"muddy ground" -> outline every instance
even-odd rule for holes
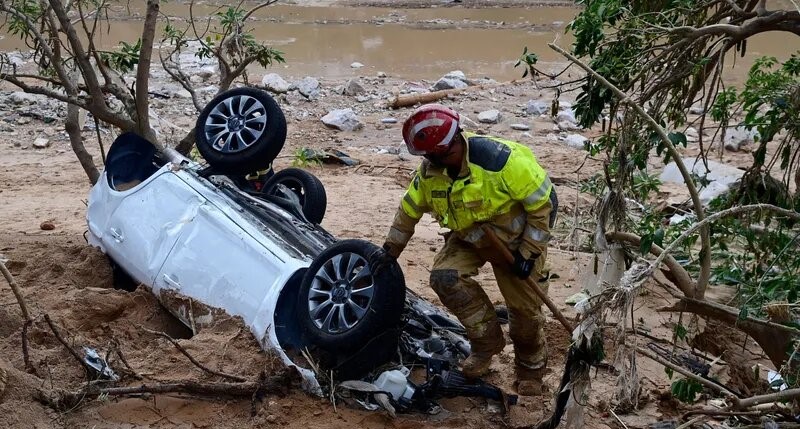
[[[261,401],[220,397],[210,398],[182,395],[154,395],[135,398],[104,398],[87,401],[68,411],[56,412],[41,403],[37,391],[58,388],[75,390],[84,384],[83,371],[52,334],[40,315],[47,313],[74,348],[88,346],[112,357],[112,365],[123,375],[122,386],[182,379],[220,381],[195,367],[170,343],[147,330],[168,333],[199,361],[212,369],[255,380],[261,372],[274,375],[283,369],[261,351],[249,331],[234,319],[221,319],[215,326],[194,335],[163,308],[144,287],[132,293],[113,289],[111,268],[105,256],[85,244],[85,204],[90,185],[72,153],[60,120],[64,108],[41,99],[17,104],[7,100],[13,90],[5,85],[0,96],[8,102],[0,105],[0,249],[37,319],[27,332],[33,373],[25,373],[21,340],[23,318],[9,287],[0,286],[0,427],[98,427],[192,427],[225,428],[285,426],[290,428],[389,427],[518,427],[533,424],[551,410],[551,394],[524,398],[505,415],[485,400],[461,398],[442,401],[443,411],[435,416],[412,414],[392,419],[383,412],[369,412],[311,396],[295,388],[281,395],[269,394]],[[299,148],[338,149],[361,161],[361,168],[337,165],[305,166],[322,180],[328,193],[328,210],[322,225],[336,236],[382,242],[417,159],[403,152],[399,125],[410,111],[384,108],[388,96],[413,86],[430,86],[440,75],[410,81],[387,71],[387,77],[353,69],[370,98],[362,102],[337,92],[346,79],[321,78],[322,96],[311,102],[291,95],[277,96],[290,125],[286,145],[275,167],[290,167]],[[601,162],[557,139],[562,132],[551,118],[525,115],[523,109],[528,100],[551,100],[554,95],[529,81],[470,90],[444,101],[475,121],[479,112],[496,108],[504,115],[498,124],[475,124],[467,127],[528,144],[559,185],[562,209],[549,257],[555,277],[550,286],[550,296],[570,318],[576,314],[563,300],[586,286],[585,279],[594,255],[577,251],[569,244],[573,232],[582,244],[590,234],[574,227],[575,212],[580,220],[589,218],[594,197],[578,191],[578,182],[601,170]],[[595,371],[586,417],[587,428],[623,427],[645,427],[650,422],[678,415],[680,407],[666,395],[670,383],[661,367],[643,358],[638,360],[642,389],[639,410],[617,416],[607,411],[615,390],[616,377],[608,371]],[[426,279],[435,253],[443,243],[437,224],[426,216],[400,260],[409,288],[439,304]],[[164,90],[168,85],[156,71],[151,106],[170,125],[159,128],[165,140],[177,140],[192,127],[196,113],[185,95]],[[637,302],[638,324],[656,337],[670,338],[674,319],[654,310],[668,302],[656,284]],[[556,387],[570,338],[552,318],[547,326],[551,372],[546,379],[551,389]],[[355,109],[365,127],[357,132],[342,132],[326,128],[319,119],[330,110],[347,107]],[[511,392],[513,379],[513,353],[510,344],[494,363],[487,380]],[[503,303],[490,271],[484,267],[478,277],[495,303]],[[726,162],[745,166],[750,157],[746,151],[725,154]],[[83,132],[97,163],[102,163],[92,129]],[[341,1],[349,5],[387,6],[381,1]],[[114,135],[112,130],[101,129],[106,148]],[[38,139],[47,139],[47,147],[39,149],[31,144]],[[530,131],[514,131],[510,124],[529,125]],[[575,132],[592,138],[597,129]],[[493,2],[464,2],[464,6],[478,6]],[[282,74],[288,82],[305,77]],[[713,369],[726,379],[727,367]],[[384,124],[383,118],[396,118],[398,124]],[[685,154],[696,155],[698,148],[690,146]],[[743,343],[730,340],[726,343],[740,349]],[[55,228],[41,229],[46,221]],[[126,358],[127,369],[116,351]]]

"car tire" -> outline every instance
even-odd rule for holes
[[[275,195],[280,196],[280,192],[277,189],[277,185],[284,185],[297,195],[299,199],[303,214],[310,223],[319,224],[322,222],[327,206],[327,196],[323,185],[317,177],[307,171],[297,168],[289,168],[275,173],[272,177],[265,182],[262,193],[269,195]]]
[[[263,90],[246,87],[242,87],[224,92],[210,101],[199,115],[195,128],[197,149],[217,174],[248,174],[266,168],[277,156],[285,143],[287,126],[283,112],[273,98]]]
[[[299,322],[304,331],[307,342],[332,353],[343,354],[359,351],[382,333],[395,329],[400,325],[404,308],[406,288],[402,271],[396,261],[386,259],[382,250],[373,244],[362,240],[349,239],[337,242],[319,254],[312,262],[304,276],[300,288],[297,307]]]

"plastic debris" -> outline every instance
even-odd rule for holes
[[[84,362],[90,367],[95,370],[99,378],[115,381],[119,381],[119,376],[112,370],[104,358],[101,357],[95,349],[87,347],[83,347],[84,353],[85,353]]]

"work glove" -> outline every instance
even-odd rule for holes
[[[519,250],[515,250],[513,254],[514,258],[514,262],[512,265],[512,272],[519,278],[524,280],[528,278],[533,270],[536,260],[540,255],[532,254],[530,258],[526,258],[521,254]]]
[[[398,253],[395,248],[388,243],[385,243],[382,247],[381,251],[377,252],[374,262],[372,262],[375,271],[382,269],[383,267],[390,266],[396,262]]]

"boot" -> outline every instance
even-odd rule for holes
[[[473,379],[478,378],[488,373],[491,364],[492,358],[496,353],[472,352],[462,364],[462,371],[465,377],[469,379]]]
[[[547,390],[546,386],[543,381],[543,378],[546,372],[546,366],[538,369],[531,369],[518,364],[516,367],[516,376],[515,387],[519,395],[524,396],[531,396],[544,394]]]

